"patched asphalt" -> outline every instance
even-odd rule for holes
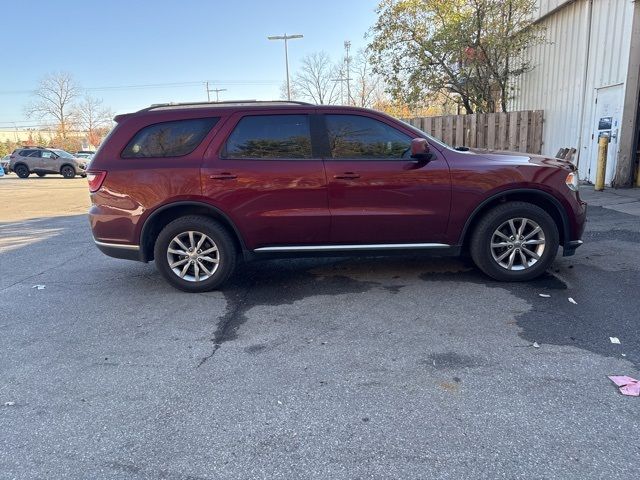
[[[193,295],[175,291],[148,265],[104,257],[93,245],[85,216],[75,215],[0,223],[0,479],[87,479],[352,478],[629,478],[638,474],[640,398],[623,397],[605,376],[615,374],[640,378],[640,295],[640,221],[637,217],[592,206],[583,245],[573,257],[559,258],[545,277],[522,285],[491,282],[466,260],[411,257],[281,260],[243,264],[224,291]],[[619,337],[621,345],[611,344],[609,336]]]

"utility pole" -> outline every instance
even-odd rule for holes
[[[210,89],[209,87],[209,83],[207,80],[205,83],[207,95],[207,101],[210,102],[210,92],[215,92],[216,94],[216,102],[219,102],[219,92],[227,91],[227,89]]]
[[[285,50],[285,61],[286,71],[287,93],[287,98],[289,102],[291,100],[290,81],[289,75],[288,54],[288,40],[292,39],[296,39],[303,38],[302,34],[289,35],[285,34],[281,36],[268,36],[267,39],[270,40],[284,40]]]
[[[345,59],[346,67],[346,71],[347,93],[347,105],[351,105],[350,79],[350,58],[349,53],[350,55],[351,41],[345,41],[344,46],[346,53]]]
[[[216,94],[216,102],[219,102],[219,92],[227,91],[227,89],[212,89]]]

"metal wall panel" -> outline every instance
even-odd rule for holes
[[[554,154],[562,147],[576,146],[580,131],[579,126],[580,108],[584,82],[584,71],[586,59],[587,25],[587,1],[576,1],[543,20],[542,24],[546,29],[546,42],[530,49],[528,57],[533,67],[532,71],[522,76],[517,83],[513,106],[513,110],[532,109],[544,109],[545,123],[543,133],[543,154]]]
[[[540,21],[546,28],[547,43],[529,49],[528,55],[534,69],[518,79],[511,109],[518,110],[542,109],[546,112],[542,152],[554,156],[561,147],[577,147],[581,157],[587,157],[591,141],[593,109],[596,88],[625,82],[629,57],[633,7],[633,0],[593,0],[591,15],[591,29],[589,29],[590,0],[577,0],[573,2],[563,2],[559,0],[540,0],[541,9],[551,10],[564,3],[563,7]],[[587,173],[581,166],[581,176],[585,179]],[[589,165],[585,158],[583,163]]]
[[[596,90],[603,87],[622,84],[622,100],[625,94],[625,85],[630,53],[631,31],[633,20],[633,0],[593,0],[591,40],[589,50],[589,62],[585,92],[584,115],[582,123],[582,141],[580,145],[580,164],[581,178],[594,181],[595,177],[594,159],[597,154],[597,139],[594,122]],[[615,171],[615,166],[609,165],[606,171]],[[611,176],[607,175],[606,183],[610,182]],[[615,147],[619,149],[619,143],[615,142]],[[617,135],[620,139],[621,129]]]
[[[538,0],[538,9],[536,17],[539,18],[547,14],[557,8],[565,4],[571,3],[576,0]]]

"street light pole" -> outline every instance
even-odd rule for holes
[[[291,35],[286,34],[279,36],[267,36],[268,40],[284,40],[285,52],[286,79],[287,83],[287,98],[289,102],[291,100],[290,81],[289,75],[288,54],[288,40],[292,39],[296,39],[303,38],[303,35],[299,34]]]

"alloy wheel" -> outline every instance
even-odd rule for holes
[[[220,266],[220,256],[218,248],[216,244],[210,237],[203,233],[196,231],[186,231],[175,236],[169,243],[167,251],[167,259],[170,269],[181,279],[191,282],[200,282],[206,280],[212,276]]]
[[[28,177],[30,172],[29,171],[27,167],[23,165],[18,165],[14,170],[18,177],[22,178],[26,178]]]
[[[76,177],[75,176],[75,171],[72,167],[68,166],[64,166],[61,171],[61,173],[63,177],[68,179]]]
[[[494,261],[504,269],[514,271],[529,269],[538,262],[543,255],[546,244],[544,231],[537,222],[527,218],[512,218],[501,224],[493,233],[491,240],[491,251]]]

